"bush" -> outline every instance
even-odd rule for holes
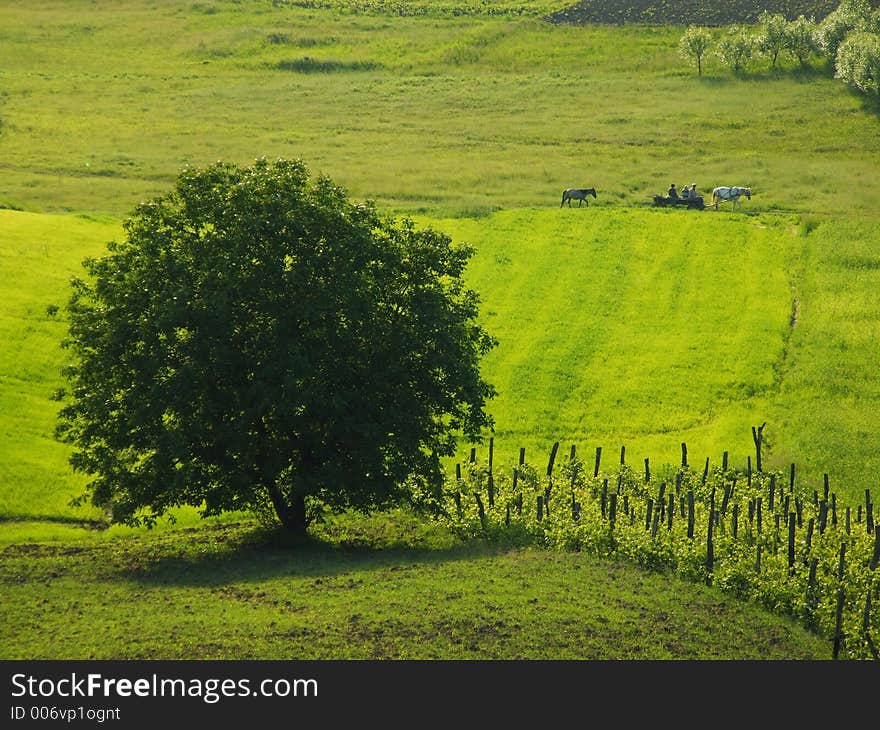
[[[517,466],[514,478],[507,469],[494,476],[485,462],[467,464],[445,488],[445,521],[459,536],[483,539],[497,545],[532,545],[550,549],[578,551],[605,558],[624,559],[645,568],[716,586],[721,590],[800,621],[807,628],[831,640],[836,632],[836,608],[842,589],[844,600],[841,629],[843,639],[841,656],[855,660],[873,657],[873,639],[880,631],[880,610],[866,611],[867,600],[880,589],[880,572],[874,562],[880,547],[880,532],[860,509],[851,511],[834,498],[790,481],[787,473],[776,471],[744,472],[727,468],[693,471],[687,466],[664,466],[650,476],[638,474],[626,464],[596,474],[578,458],[568,457],[544,472],[527,463]],[[838,577],[841,546],[847,550],[843,580]],[[690,504],[693,508],[693,532],[689,535]],[[710,530],[709,515],[715,516]]]
[[[857,31],[849,34],[840,46],[837,53],[835,67],[835,76],[851,86],[866,94],[876,96],[880,95],[880,36],[862,31]]]
[[[838,49],[850,32],[858,30],[877,32],[878,13],[872,10],[867,0],[842,0],[838,7],[821,21],[816,30],[816,36],[817,46],[825,56],[833,60],[836,58]]]

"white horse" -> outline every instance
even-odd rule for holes
[[[597,196],[596,191],[593,187],[588,189],[567,189],[563,191],[562,197],[561,208],[567,202],[569,207],[571,207],[571,199],[578,200],[579,208],[583,202],[588,204],[587,196],[590,195],[596,198]]]
[[[718,187],[714,188],[712,192],[711,203],[717,211],[719,201],[732,201],[733,210],[741,206],[740,197],[744,195],[749,199],[751,198],[751,191],[749,187]]]

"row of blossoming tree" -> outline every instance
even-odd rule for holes
[[[865,94],[880,96],[880,8],[873,9],[867,0],[843,0],[836,9],[819,22],[803,16],[790,20],[783,15],[763,11],[756,26],[733,25],[720,32],[696,25],[689,26],[680,39],[679,50],[683,58],[696,67],[701,76],[707,58],[714,57],[726,68],[735,73],[740,73],[756,63],[758,59],[769,60],[771,68],[776,68],[780,57],[789,56],[802,67],[808,67],[812,59],[825,59],[833,65],[835,76]]]

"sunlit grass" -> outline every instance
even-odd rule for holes
[[[495,464],[511,467],[524,446],[531,460],[541,464],[555,441],[575,445],[587,459],[601,445],[605,460],[616,460],[623,445],[631,465],[678,463],[681,442],[687,442],[694,465],[709,457],[716,465],[727,450],[731,465],[743,466],[754,453],[750,428],[766,421],[765,461],[784,468],[795,461],[800,477],[819,485],[827,472],[837,492],[856,500],[875,485],[880,444],[872,426],[880,395],[874,364],[880,303],[878,296],[878,232],[870,223],[703,211],[622,209],[592,205],[588,209],[529,208],[470,219],[416,219],[477,247],[467,277],[482,296],[481,317],[500,344],[484,362],[484,373],[500,392],[490,408],[495,418]],[[52,437],[58,405],[50,396],[59,387],[68,282],[85,256],[103,253],[107,241],[122,235],[118,220],[0,211],[0,292],[7,304],[0,321],[4,344],[0,358],[0,516],[57,520],[105,518],[96,508],[69,509],[68,501],[81,491],[85,478],[70,471],[67,448]],[[198,522],[196,510],[181,512],[181,525]],[[63,308],[51,316],[46,309],[52,304]]]
[[[0,107],[0,204],[47,211],[102,211],[125,216],[136,203],[166,189],[183,166],[224,159],[245,164],[260,156],[302,157],[315,169],[343,182],[356,196],[373,198],[385,208],[447,216],[511,207],[553,205],[564,186],[595,186],[608,204],[641,205],[670,184],[696,182],[706,192],[714,185],[751,185],[756,208],[875,216],[879,187],[880,144],[876,114],[826,70],[768,73],[758,70],[739,79],[711,65],[702,80],[677,57],[678,27],[579,27],[552,25],[533,17],[390,17],[247,3],[216,2],[210,14],[195,5],[165,2],[106,7],[85,1],[0,8],[2,85]]]

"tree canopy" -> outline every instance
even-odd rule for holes
[[[480,376],[480,360],[496,343],[478,322],[479,297],[461,278],[474,250],[437,231],[378,212],[373,202],[352,203],[344,189],[323,175],[313,180],[302,160],[259,160],[247,168],[225,163],[182,171],[170,193],[138,206],[124,225],[124,241],[109,243],[107,255],[82,262],[88,276],[74,278],[68,307],[69,331],[63,344],[72,356],[64,372],[70,387],[62,391],[57,436],[72,445],[71,466],[92,477],[81,499],[109,509],[115,522],[150,525],[173,506],[194,505],[206,516],[239,509],[271,510],[284,526],[303,533],[323,508],[370,510],[401,503],[418,490],[439,490],[442,458],[454,454],[460,437],[477,443],[492,421],[485,408],[495,389]]]

